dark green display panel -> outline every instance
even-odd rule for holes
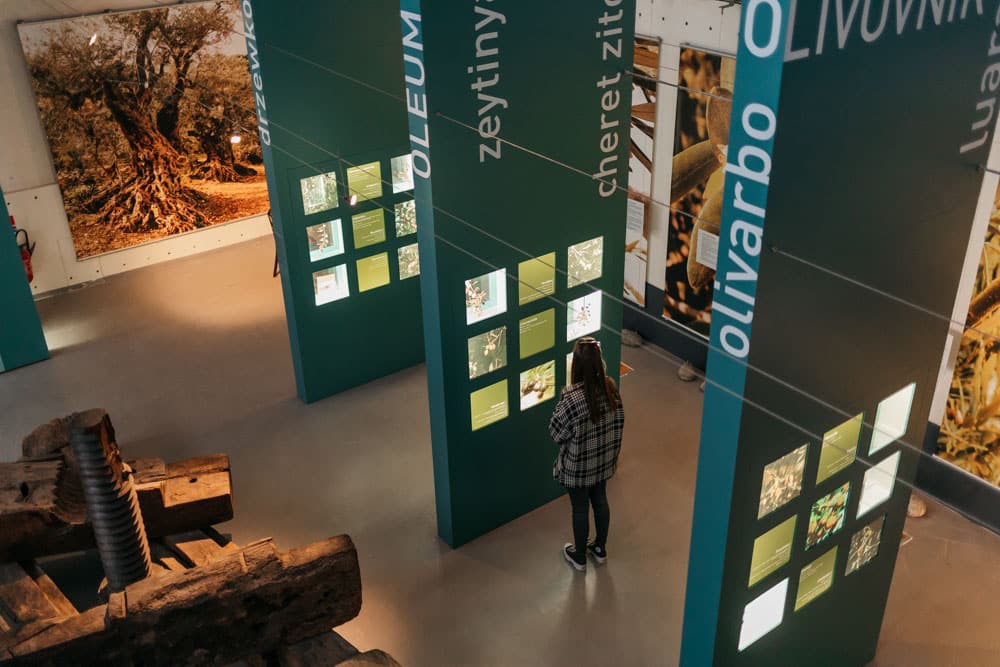
[[[416,242],[415,235],[396,235],[395,205],[412,199],[413,191],[393,193],[390,159],[409,153],[402,83],[402,62],[397,3],[380,0],[315,2],[275,0],[245,0],[242,5],[266,169],[298,394],[309,403],[419,363],[424,359],[418,278],[400,276],[399,249]],[[333,246],[317,250],[317,238],[329,238],[331,231],[316,227],[340,219],[344,252]],[[380,236],[363,214],[383,211],[385,228]],[[348,180],[348,169],[366,166],[360,179]],[[360,214],[360,233],[356,238],[351,220]],[[360,197],[353,208],[347,200],[354,193]],[[369,189],[381,186],[381,197]],[[366,165],[378,164],[379,173]],[[321,210],[335,202],[336,208]]]
[[[908,12],[885,11],[838,13],[833,2],[796,3],[792,0],[745,1],[728,158],[724,209],[696,495],[681,662],[684,666],[865,665],[875,654],[913,480],[948,324],[869,287],[937,313],[950,313],[960,275],[995,121],[994,102],[1000,82],[1000,60],[988,50],[1000,40],[995,31],[997,3],[905,3]],[[914,385],[912,401],[884,400]],[[872,466],[891,468],[899,461],[895,477],[870,472]],[[790,542],[778,527],[796,519]],[[874,438],[875,423],[891,437]]]
[[[0,373],[49,358],[49,353],[31,291],[9,219],[9,215],[2,192],[0,192]]]
[[[568,1],[537,3],[490,3],[467,0],[403,0],[402,15],[406,83],[417,190],[424,315],[439,535],[456,547],[557,497],[562,491],[550,473],[557,450],[546,429],[566,377],[566,357],[574,342],[568,339],[568,302],[599,292],[589,310],[574,309],[574,315],[601,317],[596,326],[581,326],[573,335],[589,330],[602,342],[610,374],[617,378],[620,355],[626,194],[615,185],[627,185],[629,101],[634,2]],[[506,326],[506,365],[468,356],[485,334]],[[570,247],[599,238],[603,247],[599,275],[594,275],[594,245],[574,249],[573,272],[583,282],[569,286]],[[467,310],[467,281],[497,270],[506,271],[502,313],[498,284],[483,280],[468,285],[471,319]]]

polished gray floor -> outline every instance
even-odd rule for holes
[[[266,239],[135,272],[39,303],[53,358],[47,362],[0,376],[0,460],[17,457],[20,439],[36,425],[65,413],[99,405],[110,411],[126,454],[174,459],[221,451],[232,457],[237,518],[221,528],[241,543],[271,535],[285,548],[346,531],[357,541],[362,563],[365,603],[360,617],[342,628],[346,637],[362,648],[384,648],[406,665],[676,665],[678,655],[702,395],[695,385],[678,382],[671,362],[647,350],[626,350],[626,360],[637,369],[622,382],[629,417],[620,471],[609,488],[613,514],[609,565],[579,576],[560,560],[559,548],[569,533],[568,501],[560,499],[460,549],[452,550],[436,538],[424,370],[421,366],[307,407],[295,397],[279,281],[270,277],[274,246]],[[914,540],[901,550],[876,666],[988,667],[1000,664],[1000,538],[934,505],[928,518],[908,522]],[[388,321],[353,326],[392,326]]]

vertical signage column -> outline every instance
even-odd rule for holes
[[[309,403],[419,363],[423,357],[415,212],[402,84],[402,62],[397,3],[393,0],[337,1],[307,4],[304,10],[276,0],[242,0],[242,10],[273,219],[298,395]]]
[[[1000,63],[997,59],[997,3],[862,3],[845,13],[839,3],[745,0],[733,105],[711,341],[680,664],[687,666],[865,665],[874,657],[939,364],[948,321],[927,314],[951,312],[996,116]]]
[[[424,267],[422,285],[439,533],[449,544],[459,545],[549,501],[562,492],[550,475],[556,451],[546,428],[559,391],[567,384],[567,356],[576,338],[592,334],[602,342],[610,374],[618,376],[628,155],[629,85],[635,7],[633,0],[561,0],[547,3],[479,2],[468,0],[403,0],[401,7],[406,94],[414,166],[420,252]]]
[[[4,322],[0,328],[0,373],[48,358],[48,350],[35,304],[10,222],[5,200],[0,191],[0,321]]]

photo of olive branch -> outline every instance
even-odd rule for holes
[[[764,467],[758,517],[761,518],[799,496],[802,486],[808,445],[804,445]]]
[[[876,557],[879,551],[883,525],[885,521],[885,515],[862,528],[852,538],[849,551],[846,574],[851,574]]]
[[[520,373],[520,407],[522,411],[555,397],[555,361],[550,361]]]
[[[473,379],[500,369],[507,365],[507,327],[503,326],[474,337],[468,339],[469,378]]]

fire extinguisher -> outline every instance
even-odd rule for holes
[[[21,254],[22,259],[27,277],[29,283],[33,281],[33,277],[32,257],[36,244],[31,242],[27,230],[18,228],[12,215],[11,214],[10,219],[11,224],[14,229],[16,242]]]

